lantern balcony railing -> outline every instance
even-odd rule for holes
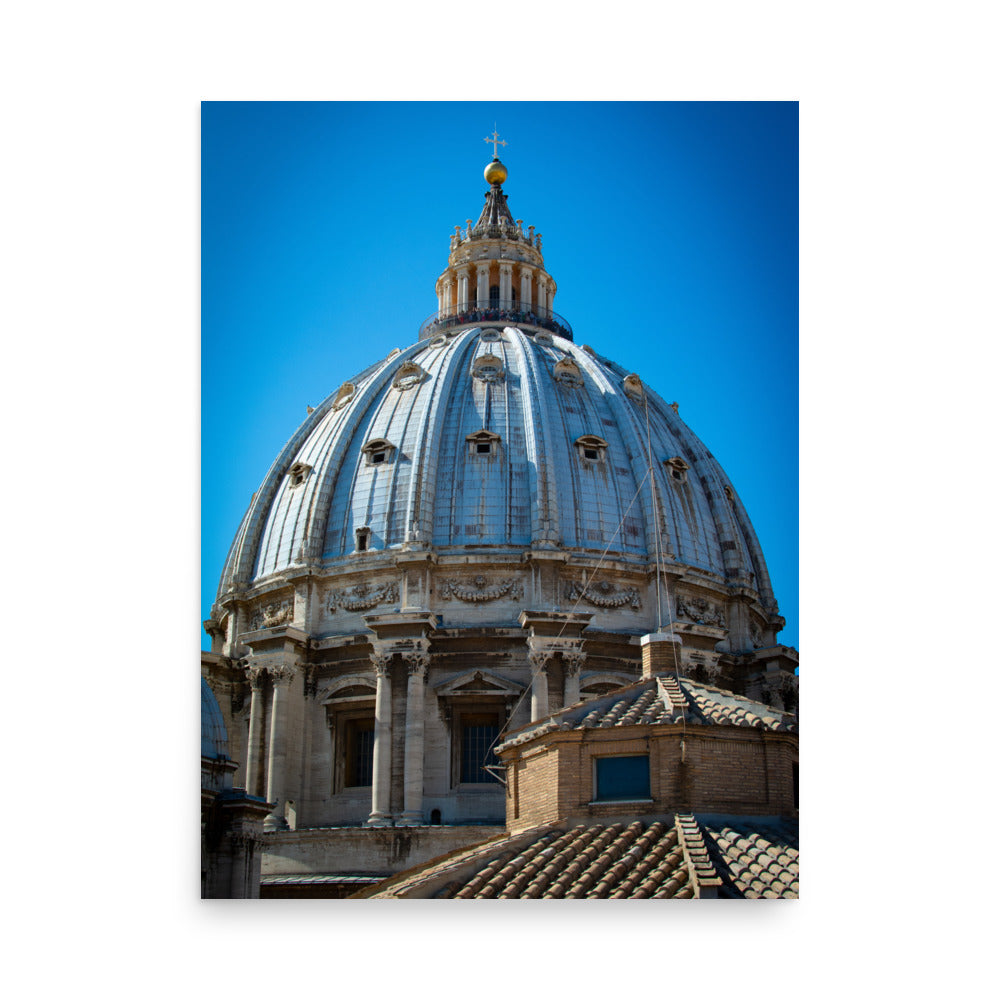
[[[448,307],[436,311],[420,325],[418,339],[423,340],[462,326],[476,326],[484,324],[502,324],[523,327],[536,327],[573,341],[572,327],[564,318],[550,309],[537,307],[521,308],[516,302],[508,306],[493,305],[486,307]]]

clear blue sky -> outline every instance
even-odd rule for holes
[[[226,553],[252,495],[279,450],[313,406],[347,379],[392,350],[415,342],[419,323],[435,310],[434,281],[445,265],[452,228],[478,216],[487,186],[481,174],[493,151],[482,139],[496,127],[509,144],[499,152],[510,173],[504,187],[512,214],[542,233],[547,268],[559,285],[554,308],[571,322],[576,340],[635,371],[668,401],[679,401],[680,414],[726,469],[755,524],[786,626],[778,641],[798,646],[798,106],[794,103],[205,103],[202,113],[202,616],[207,618]]]

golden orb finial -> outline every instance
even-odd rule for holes
[[[484,171],[484,177],[487,182],[491,184],[501,184],[507,179],[507,169],[496,156],[486,167]]]

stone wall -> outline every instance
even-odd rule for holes
[[[264,855],[261,866],[261,875],[283,875],[334,872],[346,874],[386,874],[395,873],[503,833],[504,826],[473,825],[402,828],[332,828],[277,832],[264,835]]]

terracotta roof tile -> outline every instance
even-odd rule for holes
[[[685,678],[664,675],[642,681],[582,704],[577,704],[513,732],[497,749],[515,746],[550,732],[562,730],[683,722],[698,725],[724,725],[780,731],[796,731],[795,717],[748,698]]]
[[[797,841],[793,826],[787,823],[762,825],[755,829],[749,825],[754,821],[747,820],[731,824],[705,821],[701,824],[712,860],[722,878],[723,888],[720,894],[732,898],[796,898],[798,894],[798,850],[794,845]]]
[[[431,865],[392,885],[384,895],[397,897],[431,892],[438,898],[477,899],[545,898],[680,899],[716,895],[731,898],[795,898],[798,893],[798,852],[794,825],[767,820],[719,821],[679,813],[672,822],[635,820],[630,823],[581,823],[562,833],[547,826],[493,843],[478,845],[435,866]],[[443,886],[434,893],[433,884]]]

